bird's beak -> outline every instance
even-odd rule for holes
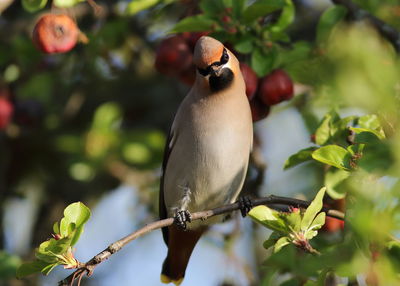
[[[220,74],[221,70],[221,66],[212,65],[211,68],[210,76],[213,77],[218,77]]]

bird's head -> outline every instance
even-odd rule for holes
[[[203,82],[207,82],[211,92],[217,92],[225,89],[229,87],[235,79],[235,75],[240,71],[238,61],[234,55],[220,42],[212,37],[203,36],[197,41],[194,52],[194,63],[197,69],[197,77]]]

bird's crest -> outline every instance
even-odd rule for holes
[[[215,62],[219,62],[224,49],[224,45],[216,39],[206,36],[202,36],[197,42],[195,47],[194,54],[194,64],[199,68],[205,68]]]

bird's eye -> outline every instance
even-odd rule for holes
[[[226,64],[228,62],[229,58],[229,56],[226,49],[224,47],[223,53],[221,57],[220,62],[222,64]]]

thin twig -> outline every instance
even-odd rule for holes
[[[162,220],[156,221],[147,225],[136,231],[113,243],[91,259],[73,273],[63,280],[59,282],[59,286],[66,286],[73,285],[74,280],[79,276],[85,272],[89,277],[93,272],[96,266],[109,258],[113,254],[122,249],[125,245],[139,237],[151,231],[172,225],[174,222],[174,218],[168,218]],[[272,206],[277,205],[284,205],[305,208],[309,206],[310,202],[302,200],[271,195],[267,197],[257,198],[252,200],[253,206],[264,205]],[[192,214],[192,221],[201,219],[204,220],[210,217],[228,213],[239,209],[239,203],[238,202],[226,205],[209,210],[197,212]],[[344,213],[324,207],[322,210],[328,216],[343,220],[344,220]]]
[[[354,20],[368,19],[372,24],[381,34],[384,37],[391,42],[397,52],[400,53],[400,32],[393,27],[366,11],[362,9],[351,1],[349,0],[332,0],[333,3],[337,5],[341,5],[347,8],[350,14],[351,18],[356,19]]]

